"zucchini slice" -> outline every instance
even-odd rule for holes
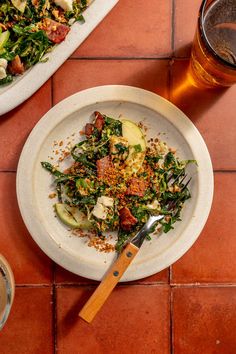
[[[91,228],[91,224],[87,218],[85,214],[78,210],[78,208],[74,207],[70,207],[69,205],[61,203],[56,203],[55,206],[55,210],[58,216],[62,222],[72,228],[76,228],[87,229]]]

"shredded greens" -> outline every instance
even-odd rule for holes
[[[39,62],[44,62],[48,60],[45,55],[51,51],[55,43],[60,43],[65,37],[69,30],[69,28],[75,21],[84,22],[83,11],[88,7],[88,0],[73,0],[73,11],[64,11],[61,7],[57,6],[53,0],[26,0],[24,10],[20,11],[21,7],[16,7],[17,1],[10,0],[6,0],[0,4],[0,58],[7,60],[8,65],[6,69],[6,77],[0,79],[0,85],[11,83],[15,75],[21,74],[26,70]],[[24,1],[18,1],[21,5]],[[55,22],[48,22],[52,20]],[[16,67],[15,62],[18,66]]]
[[[172,150],[164,143],[157,139],[143,152],[140,143],[130,146],[127,139],[122,136],[122,121],[99,114],[101,125],[97,125],[97,117],[93,122],[92,127],[85,139],[74,146],[71,151],[71,156],[74,160],[73,165],[65,172],[60,172],[48,162],[42,162],[42,166],[53,175],[60,202],[77,208],[86,215],[97,235],[103,238],[105,231],[118,231],[118,238],[115,249],[120,252],[127,241],[136,234],[148,219],[150,215],[157,215],[162,214],[166,216],[160,223],[157,229],[167,233],[172,229],[175,222],[181,220],[181,211],[186,200],[190,198],[190,192],[184,181],[185,171],[188,164],[197,162],[193,160],[180,160]],[[110,206],[103,206],[106,217],[100,217],[94,211],[100,198],[105,197],[113,201]],[[131,174],[127,167],[127,162],[130,158],[130,151],[135,155],[134,159],[141,154],[145,154],[143,159]]]

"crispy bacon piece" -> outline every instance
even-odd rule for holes
[[[96,111],[94,112],[96,120],[95,121],[94,126],[99,130],[97,131],[102,131],[103,127],[105,123],[105,121],[103,117],[100,112]]]
[[[7,28],[6,24],[4,24],[0,23],[0,28],[4,29],[3,30],[3,31],[7,30]]]
[[[90,123],[87,123],[85,126],[85,133],[88,137],[89,136],[93,133],[94,125]]]
[[[70,30],[70,27],[48,18],[46,18],[43,23],[42,28],[46,33],[47,37],[53,42],[55,43],[59,43],[63,41]]]
[[[129,185],[127,189],[125,194],[128,195],[134,195],[142,197],[144,196],[146,188],[146,184],[144,180],[139,178],[133,177],[128,182]]]
[[[105,157],[101,159],[96,161],[97,168],[97,172],[98,178],[103,179],[109,180],[109,176],[111,179],[114,172],[114,167],[112,162],[109,156],[105,156]]]
[[[93,133],[94,127],[98,129],[99,132],[101,132],[105,123],[105,121],[102,115],[97,111],[94,112],[96,118],[94,124],[88,123],[86,124],[85,129],[85,133],[88,137],[89,136]]]
[[[130,231],[133,225],[135,225],[137,223],[137,219],[135,218],[127,207],[123,207],[119,212],[120,220],[120,224],[122,229],[126,231]]]
[[[10,73],[15,75],[18,74],[23,74],[24,70],[25,71],[23,63],[22,63],[20,58],[18,54],[10,63],[8,66],[8,69]]]

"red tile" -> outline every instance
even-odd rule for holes
[[[53,78],[54,88],[54,103],[58,102],[64,98],[78,91],[95,86],[110,84],[119,84],[135,86],[155,92],[166,98],[168,94],[167,90],[168,84],[168,60],[68,60],[57,72]]]
[[[188,82],[186,74],[188,65],[188,61],[178,61],[180,60],[174,62],[172,69],[172,77],[171,98],[172,102],[184,112],[194,123],[199,130],[205,140],[210,152],[213,164],[215,169],[236,169],[236,156],[234,152],[234,149],[236,141],[236,125],[235,112],[236,106],[235,101],[236,89],[236,85],[228,89],[213,89],[203,90],[195,88]]]
[[[222,288],[221,287],[211,288],[177,288],[173,289],[173,333],[174,345],[173,350],[175,354],[188,354],[192,353],[197,354],[235,354],[236,344],[235,327],[236,329],[236,319],[235,315],[236,309],[236,287]]]
[[[56,282],[56,283],[61,284],[96,284],[96,282],[92,280],[78,276],[64,269],[59,266],[56,266],[55,276]],[[162,283],[168,283],[169,277],[169,273],[168,269],[166,269],[152,276],[129,283],[130,284],[135,284],[139,283],[143,284]]]
[[[98,282],[85,278],[81,277],[71,272],[70,272],[63,268],[58,265],[57,265],[55,269],[55,282],[58,284],[95,284]]]
[[[197,282],[228,283],[236,283],[236,231],[236,216],[235,211],[236,195],[236,191],[234,187],[236,184],[236,173],[215,173],[215,192],[213,205],[209,219],[199,239],[194,245],[172,268],[172,283],[193,283]]]
[[[78,313],[83,305],[92,293],[93,289],[85,287],[77,288],[57,288],[57,325],[58,333],[57,344],[58,354],[85,354],[95,353],[100,354],[107,353],[111,354],[124,353],[134,354],[143,353],[153,353],[169,354],[169,290],[167,286],[123,286],[115,289],[109,298],[106,303],[92,323],[88,324],[78,317]]]
[[[99,26],[95,30],[89,37],[78,49],[74,54],[74,57],[161,57],[170,55],[171,49],[171,0],[148,0],[148,6],[141,0],[120,0],[116,6]]]
[[[167,268],[160,272],[148,277],[138,280],[128,283],[131,284],[136,283],[139,284],[145,284],[162,283],[168,283],[169,281],[169,268]]]
[[[200,6],[202,0],[175,0],[175,4],[174,35],[174,42],[175,56],[180,57],[185,57],[190,55],[191,50],[191,46],[194,36],[197,24],[197,19]]]
[[[0,123],[1,138],[0,141],[0,170],[15,170],[17,165],[20,153],[27,137],[30,132],[39,119],[51,108],[51,82],[50,80],[42,86],[32,97],[15,109],[5,115],[1,116]]]
[[[17,288],[14,301],[10,315],[0,335],[0,347],[1,354],[15,354],[24,353],[41,354],[43,353],[48,354],[53,353],[52,315],[51,288],[47,287],[48,288]]]
[[[51,262],[47,256],[42,252],[30,236],[27,231],[21,218],[16,199],[15,184],[15,173],[0,172],[0,177],[0,223],[1,227],[0,248],[1,252],[8,260],[13,270],[15,278],[17,284],[47,284],[51,282],[52,275]]]

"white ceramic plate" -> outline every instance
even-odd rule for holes
[[[54,215],[53,206],[56,200],[48,198],[49,193],[53,191],[52,184],[53,180],[49,173],[42,168],[40,162],[45,160],[52,161],[47,157],[52,155],[53,141],[68,141],[67,137],[75,133],[74,143],[81,139],[79,132],[90,119],[93,112],[97,110],[109,116],[118,118],[120,114],[136,122],[143,120],[148,128],[147,136],[152,137],[157,136],[166,142],[169,146],[177,148],[177,155],[183,159],[197,159],[198,167],[193,164],[188,167],[188,175],[193,177],[190,186],[192,198],[186,202],[182,215],[182,221],[175,224],[175,229],[158,237],[153,237],[151,241],[145,241],[139,253],[123,277],[121,281],[129,281],[145,277],[160,271],[173,263],[183,255],[192,245],[199,235],[207,219],[211,207],[213,192],[213,175],[211,162],[207,148],[200,134],[193,124],[179,109],[163,98],[153,93],[133,87],[116,85],[96,87],[78,93],[66,99],[55,106],[40,120],[31,133],[23,149],[18,166],[17,177],[17,197],[22,216],[27,227],[33,238],[44,252],[57,263],[68,270],[84,277],[100,280],[114,259],[115,253],[105,254],[87,246],[84,238],[73,237],[66,226],[62,225]]]
[[[39,63],[17,78],[9,85],[0,86],[0,116],[18,106],[27,99],[44,84],[65,61],[87,37],[104,18],[119,0],[93,0],[93,1],[83,14],[85,20],[84,24],[75,23],[72,27],[65,40],[60,44],[54,47],[51,53],[45,55],[50,59],[45,63]]]

